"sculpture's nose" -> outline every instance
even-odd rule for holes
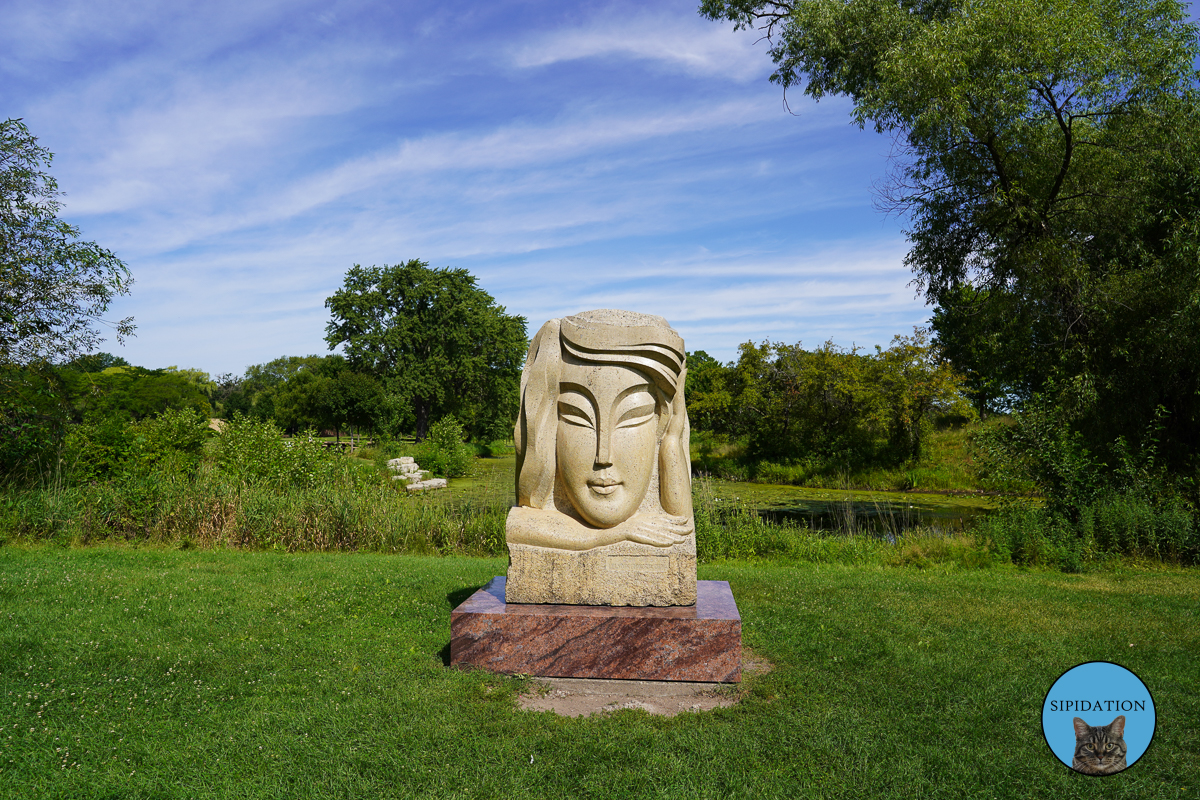
[[[612,464],[610,452],[610,446],[611,430],[610,425],[603,421],[601,421],[598,427],[597,434],[597,448],[596,452],[595,465],[601,468],[610,467]]]

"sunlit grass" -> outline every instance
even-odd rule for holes
[[[701,568],[701,578],[729,580],[743,617],[745,643],[775,668],[744,687],[747,693],[738,707],[664,720],[634,710],[600,718],[568,719],[514,708],[526,680],[444,667],[450,609],[505,566],[500,559],[149,550],[107,546],[75,549],[0,547],[0,796],[17,798],[636,797],[1186,797],[1197,789],[1194,756],[1200,742],[1198,575],[1194,570],[1118,568],[1081,576],[1006,568],[962,569],[949,562],[929,568],[728,562]],[[1153,745],[1141,762],[1116,779],[1094,780],[1073,774],[1055,760],[1041,738],[1039,710],[1044,693],[1064,668],[1091,659],[1118,661],[1139,673],[1154,694],[1160,725]]]

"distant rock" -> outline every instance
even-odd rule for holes
[[[392,480],[404,480],[408,492],[419,492],[447,487],[446,479],[430,477],[431,472],[421,469],[413,457],[406,456],[387,460],[387,466],[394,474]]]
[[[432,490],[446,488],[449,482],[444,478],[431,478],[427,480],[407,484],[407,491],[410,493],[417,493]]]

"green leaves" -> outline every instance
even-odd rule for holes
[[[474,457],[474,449],[464,443],[464,432],[461,426],[453,416],[446,416],[434,423],[430,428],[427,439],[420,445],[415,453],[416,459],[420,466],[441,477],[452,478],[466,476]]]
[[[282,491],[293,488],[306,489],[332,485],[341,480],[350,480],[352,485],[358,479],[342,454],[325,448],[310,432],[285,440],[279,427],[272,422],[251,419],[238,414],[226,422],[218,438],[215,462],[220,470],[244,486],[259,485]]]
[[[837,460],[849,468],[877,459],[902,462],[919,457],[925,432],[933,416],[949,414],[973,416],[961,387],[962,379],[931,344],[926,331],[918,328],[910,337],[896,336],[891,347],[871,355],[837,347],[831,341],[809,352],[798,345],[766,342],[742,344],[738,362],[723,367],[703,357],[694,384],[690,355],[687,391],[690,407],[697,406],[704,412],[693,419],[697,428],[710,430],[748,436],[750,455],[755,458],[818,459]]]
[[[19,118],[0,122],[0,363],[20,364],[60,361],[91,350],[103,339],[95,326],[116,296],[128,293],[132,282],[128,269],[113,253],[92,242],[79,241],[80,230],[57,218],[60,206],[56,181],[46,172],[53,156],[39,145]],[[133,333],[132,317],[110,324],[119,340]]]

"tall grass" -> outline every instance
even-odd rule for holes
[[[149,476],[74,486],[58,484],[0,495],[0,541],[45,541],[68,545],[83,545],[113,540],[174,546],[286,551],[347,551],[416,554],[503,555],[506,551],[504,529],[509,504],[495,486],[459,495],[410,495],[388,482],[341,479],[317,485],[280,485],[240,481],[210,464],[193,477]],[[851,509],[841,530],[819,530],[799,522],[765,520],[752,506],[715,499],[706,480],[698,479],[694,491],[698,557],[703,563],[735,559],[780,559],[819,563],[861,564],[954,563],[969,567],[990,564],[989,549],[970,537],[931,530],[886,526],[867,532],[856,527]],[[337,456],[347,462],[344,469],[359,469],[346,456]]]
[[[240,483],[217,470],[205,469],[192,480],[146,479],[104,482],[75,487],[58,485],[8,494],[0,503],[0,540],[47,540],[71,545],[113,540],[206,547],[221,546],[289,551],[350,551],[494,555],[503,549],[506,507],[457,504],[428,496],[410,496],[397,487],[382,482],[364,485],[341,482],[304,487]]]
[[[997,513],[980,519],[977,529],[1000,559],[1022,565],[1058,567],[1068,572],[1079,572],[1086,564],[1117,556],[1125,556],[1187,564],[1200,563],[1200,530],[1193,512],[1177,499],[1157,502],[1131,492],[1111,493],[1079,510],[1078,519],[1072,520],[1049,509],[1022,503],[1011,503]]]
[[[182,451],[167,440],[148,449],[138,431],[80,428],[73,448],[81,454],[101,450],[110,455],[99,472],[91,459],[64,458],[65,467],[34,487],[9,485],[0,496],[0,543],[9,539],[48,540],[70,545],[115,540],[194,546],[219,546],[290,551],[354,551],[493,555],[503,547],[506,504],[469,501],[457,504],[438,497],[410,496],[386,471],[368,461],[326,449],[311,435],[284,440],[274,424],[237,417],[206,447],[199,438],[187,445],[191,460],[175,457]],[[207,421],[164,417],[157,425],[200,429]]]
[[[0,488],[0,545],[10,540],[86,544],[116,540],[193,547],[288,551],[352,551],[417,554],[504,555],[505,523],[511,496],[507,476],[498,472],[442,494],[411,496],[381,468],[385,453],[373,454],[376,462],[325,450],[318,442],[301,437],[285,443],[270,425],[248,420],[233,420],[219,439],[201,448],[199,439],[183,449],[165,434],[191,425],[186,419],[166,418],[142,431],[99,431],[77,444],[82,453],[95,448],[101,434],[115,442],[102,471],[66,467],[36,486]],[[974,529],[951,532],[913,525],[914,520],[886,513],[869,514],[870,525],[849,501],[834,521],[768,519],[750,505],[715,498],[705,478],[693,486],[698,556],[703,563],[731,559],[783,559],[815,563],[985,566],[997,562],[1056,567],[1072,573],[1117,555],[1183,563],[1200,562],[1200,531],[1193,510],[1178,500],[1148,500],[1130,492],[1107,495],[1070,520],[1047,509],[1015,504],[982,519]]]

